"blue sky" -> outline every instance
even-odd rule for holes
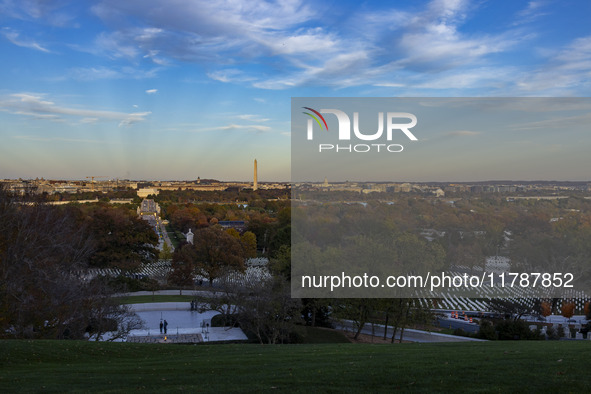
[[[87,2],[69,1],[0,0],[0,178],[59,178],[79,179],[89,176],[140,179],[193,179],[250,180],[253,160],[258,159],[259,180],[290,180],[290,97],[502,97],[525,96],[574,97],[589,96],[591,85],[591,1],[388,1],[380,2],[330,1],[271,1],[107,0]],[[479,141],[468,134],[462,147],[477,149]],[[545,178],[530,161],[532,180]],[[589,136],[578,141],[578,148],[591,148]],[[455,180],[472,177],[458,166]],[[570,179],[567,171],[553,174],[554,179]],[[416,177],[428,180],[428,172]],[[485,177],[495,177],[492,170]]]

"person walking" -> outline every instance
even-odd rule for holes
[[[160,330],[160,334],[164,333],[163,332],[163,323],[161,319],[159,326]]]
[[[164,320],[163,325],[164,334],[168,333],[167,332],[167,330],[168,322],[165,320]]]

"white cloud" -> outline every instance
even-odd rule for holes
[[[9,28],[2,28],[2,35],[12,43],[18,46],[32,49],[47,53],[52,52],[38,43],[27,39],[20,38],[20,33],[13,30]]]
[[[460,137],[465,136],[475,136],[480,134],[482,133],[477,131],[463,130],[457,130],[459,131],[454,131],[443,134],[446,136],[456,136]]]
[[[251,81],[255,78],[247,75],[242,70],[236,69],[223,69],[225,70],[220,70],[212,72],[207,73],[208,77],[214,80],[227,83],[228,82],[242,82]]]
[[[118,121],[120,126],[128,126],[135,123],[145,121],[145,119],[151,112],[126,113],[120,112],[79,108],[57,105],[54,102],[45,100],[43,94],[29,93],[12,94],[5,98],[0,98],[0,110],[6,111],[11,113],[33,117],[37,119],[64,120],[64,117],[68,117],[81,118],[80,122],[89,123],[90,119],[98,121]]]
[[[572,92],[587,87],[591,86],[591,47],[591,36],[587,36],[577,38],[560,50],[554,53],[547,53],[547,61],[544,66],[528,72],[521,75],[517,82],[517,86],[521,91],[538,93],[543,92],[549,95],[572,95]]]
[[[537,19],[543,16],[549,14],[541,9],[546,5],[546,1],[530,1],[524,9],[517,14],[518,19],[513,25],[519,25],[532,22]]]
[[[158,89],[149,89],[145,91],[147,94],[154,94],[158,92]]]
[[[154,78],[160,69],[159,68],[155,68],[144,70],[128,66],[127,67],[111,68],[101,66],[84,68],[81,67],[68,69],[68,77],[82,81],[88,81],[108,79],[121,79],[125,78],[138,79],[145,79]]]
[[[514,28],[496,33],[482,33],[472,27],[464,29],[465,25],[482,4],[461,0],[432,0],[426,4],[401,7],[383,4],[378,12],[361,7],[355,8],[355,23],[350,19],[328,19],[321,6],[302,0],[274,0],[253,2],[249,0],[223,0],[212,2],[192,2],[181,0],[101,0],[91,9],[112,30],[99,35],[96,41],[97,51],[115,59],[121,58],[136,63],[145,59],[165,67],[178,62],[190,62],[202,64],[209,79],[225,83],[249,84],[260,89],[286,89],[299,86],[330,86],[338,88],[367,85],[398,88],[420,89],[440,76],[451,82],[467,74],[475,84],[491,86],[491,77],[485,81],[476,79],[487,75],[478,71],[485,67],[494,75],[505,77],[505,70],[496,70],[487,62],[489,56],[512,50],[533,37],[525,28]],[[527,8],[515,15],[524,18],[537,13],[541,8],[539,2],[530,2]],[[447,85],[446,81],[440,81],[437,86]],[[407,83],[412,78],[415,85]]]
[[[229,124],[229,125],[212,128],[215,130],[245,130],[249,131],[266,132],[271,130],[271,127],[262,125],[247,125]]]
[[[39,22],[53,26],[61,27],[68,26],[78,27],[73,21],[75,17],[61,9],[68,3],[65,1],[29,0],[2,0],[0,3],[0,15],[6,15],[21,20]]]
[[[256,122],[266,122],[270,120],[269,118],[263,118],[258,115],[250,114],[241,114],[243,115],[238,115],[237,118],[244,120]]]
[[[272,128],[268,126],[264,125],[250,124],[246,125],[242,124],[236,124],[232,123],[224,126],[212,127],[201,128],[203,127],[192,128],[187,131],[201,133],[201,132],[224,131],[228,131],[241,130],[249,132],[255,132],[259,133],[264,132],[268,132],[272,130]]]
[[[81,143],[104,144],[111,144],[112,142],[105,140],[78,139],[67,138],[53,137],[43,137],[23,135],[12,136],[13,138],[21,140],[29,141],[42,142],[64,142]]]
[[[80,120],[80,123],[83,124],[91,124],[95,123],[99,121],[99,119],[95,117],[96,118],[84,118]]]
[[[375,83],[374,86],[383,87],[395,87],[395,88],[407,86],[405,84],[399,83],[395,83],[383,82],[381,83]]]

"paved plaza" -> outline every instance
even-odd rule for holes
[[[188,343],[248,340],[241,328],[211,327],[211,319],[220,312],[208,311],[202,313],[191,311],[189,302],[169,302],[167,303],[155,303],[131,304],[130,306],[144,322],[144,328],[131,331],[127,338],[127,342],[160,343]],[[167,340],[164,341],[164,333],[160,333],[159,323],[164,320],[168,321],[167,334]]]

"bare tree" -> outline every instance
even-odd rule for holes
[[[272,344],[289,342],[291,336],[296,330],[296,325],[301,322],[301,300],[291,298],[289,283],[282,277],[277,277],[240,283],[229,280],[227,276],[223,276],[221,282],[221,292],[217,292],[211,297],[201,300],[199,310],[215,310],[225,315],[227,321],[236,322],[244,330],[253,334],[261,344],[265,343]]]
[[[92,252],[92,240],[78,219],[76,209],[69,207],[53,207],[41,204],[28,204],[5,192],[0,189],[0,336],[18,338],[83,338],[91,322],[97,320],[98,306],[112,301],[106,285],[90,282],[87,267],[88,259]],[[115,305],[110,314],[114,314],[117,309]]]

